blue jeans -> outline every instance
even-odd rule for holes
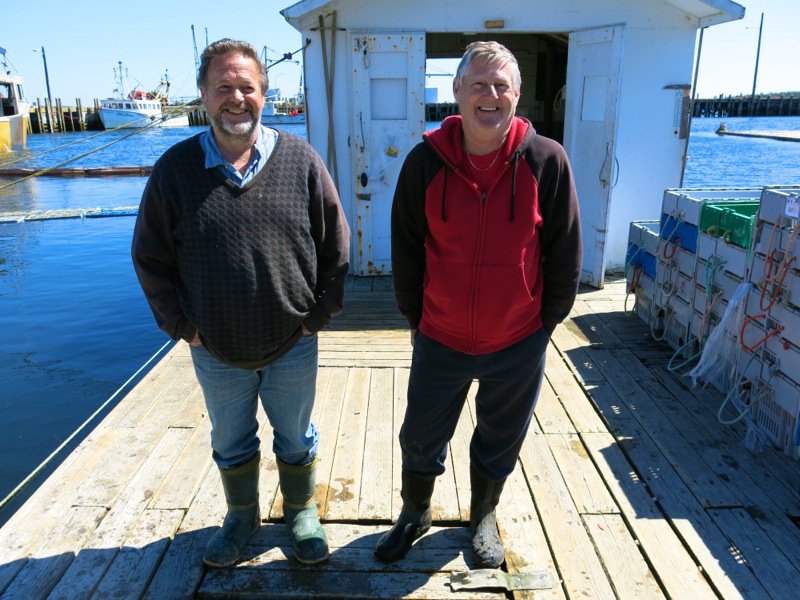
[[[514,345],[501,351],[476,356],[460,353],[418,332],[415,339],[407,396],[407,408],[399,436],[403,470],[428,479],[441,475],[445,470],[447,446],[455,431],[471,382],[477,379],[479,383],[476,398],[476,425],[470,443],[470,462],[480,475],[492,481],[504,480],[513,471],[536,405],[544,374],[545,353],[549,339],[546,329],[542,328]]]
[[[211,441],[214,460],[220,469],[229,469],[245,463],[252,459],[261,446],[258,436],[257,403],[259,397],[273,430],[273,451],[280,460],[288,464],[303,465],[310,463],[316,455],[319,438],[318,430],[311,421],[311,414],[314,404],[318,363],[317,335],[302,336],[287,353],[259,370],[250,370],[233,367],[216,359],[202,346],[190,347],[195,371],[203,392],[212,428]]]

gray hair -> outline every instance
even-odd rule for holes
[[[511,65],[513,81],[515,89],[520,90],[522,82],[520,70],[517,60],[510,50],[498,42],[492,41],[477,41],[469,44],[466,48],[465,52],[460,61],[455,76],[455,83],[460,86],[466,73],[474,60],[484,61],[491,64],[497,64],[501,66]]]
[[[223,38],[208,45],[204,50],[201,56],[201,60],[197,76],[197,81],[198,87],[204,87],[207,82],[207,74],[210,63],[213,58],[230,52],[239,52],[257,63],[259,74],[259,82],[265,94],[268,88],[268,79],[266,67],[260,59],[257,49],[250,43],[243,41],[235,40],[228,38]]]

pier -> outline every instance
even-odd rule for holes
[[[666,369],[673,350],[651,340],[647,325],[628,313],[625,280],[611,280],[603,290],[582,288],[569,319],[555,330],[548,350],[546,378],[534,421],[497,510],[508,572],[529,574],[541,589],[507,592],[500,587],[457,589],[465,570],[473,567],[469,536],[469,441],[474,421],[474,387],[450,447],[446,474],[437,479],[432,505],[434,525],[402,561],[384,565],[373,558],[374,543],[399,513],[400,463],[397,435],[403,416],[411,353],[407,323],[396,311],[389,277],[349,278],[344,313],[319,335],[320,367],[313,418],[321,430],[316,502],[332,548],[329,562],[314,568],[293,562],[284,525],[269,426],[259,408],[263,453],[260,489],[263,525],[246,548],[244,562],[232,568],[210,569],[201,564],[204,546],[224,515],[224,495],[210,455],[208,420],[186,343],[178,343],[126,396],[0,530],[0,594],[4,598],[208,598],[548,598],[670,598],[715,599],[796,597],[800,570],[800,462],[772,449],[755,455],[744,447],[744,424],[722,425],[716,416],[723,400],[715,391],[689,387],[687,379]]]
[[[788,93],[765,94],[730,96],[720,96],[715,98],[695,99],[693,105],[692,113],[694,117],[741,117],[764,116],[800,116],[800,92],[786,92]]]

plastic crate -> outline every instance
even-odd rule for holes
[[[645,249],[631,243],[629,244],[626,259],[627,271],[632,270],[632,267],[641,267],[644,273],[655,280],[656,274],[656,257],[645,250]]]
[[[699,227],[701,231],[717,237],[722,237],[726,241],[748,249],[752,246],[753,234],[760,203],[759,201],[730,200],[725,202],[705,202],[701,209],[700,223]]]
[[[742,248],[748,249],[752,247],[753,236],[759,205],[758,203],[737,203],[732,206],[724,207],[722,213],[721,227],[723,231],[722,236],[725,240]]]
[[[775,445],[786,453],[798,458],[797,451],[800,440],[798,436],[798,415],[800,408],[798,401],[798,384],[779,373],[767,377],[766,382],[762,383],[769,391],[758,394],[758,401],[756,406],[755,415],[756,422],[767,432],[768,436]]]

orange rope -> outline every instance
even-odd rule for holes
[[[668,260],[674,258],[676,254],[681,241],[681,237],[676,237],[671,243],[671,251],[669,255],[667,255],[667,249],[670,245],[670,241],[669,240],[664,244],[662,252],[663,258]]]
[[[795,261],[796,257],[787,253],[784,256],[776,270],[774,281],[772,275],[772,266],[776,259],[775,254],[777,250],[772,250],[766,258],[764,270],[765,270],[765,278],[760,291],[760,307],[762,311],[767,312],[774,305],[780,294],[785,279],[793,262]],[[764,301],[768,286],[772,288],[769,299],[769,303],[765,306]]]
[[[745,319],[740,330],[739,338],[741,347],[745,350],[752,352],[761,345],[765,343],[767,339],[781,332],[785,329],[785,325],[781,325],[767,334],[753,345],[749,345],[745,344],[744,339],[745,330],[749,324],[757,319],[766,318],[766,314],[750,315]]]

